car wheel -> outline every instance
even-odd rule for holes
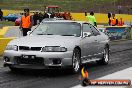
[[[18,70],[18,69],[10,66],[9,69],[13,72],[17,72]]]
[[[72,72],[74,73],[78,73],[80,70],[80,61],[81,63],[80,58],[80,51],[77,49],[76,48],[73,52],[72,61]]]
[[[5,19],[5,21],[8,21],[8,19]]]
[[[109,48],[107,47],[105,47],[103,52],[103,56],[101,60],[97,61],[98,64],[107,65],[109,62]]]

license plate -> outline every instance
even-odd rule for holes
[[[34,55],[22,55],[22,58],[29,59],[27,58],[34,59],[37,57]]]

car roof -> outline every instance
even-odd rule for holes
[[[85,21],[78,21],[70,20],[66,20],[62,18],[56,18],[58,19],[54,18],[47,18],[43,20],[42,19],[42,23],[47,22],[74,22],[82,24],[83,23],[88,23]]]

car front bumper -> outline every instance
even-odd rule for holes
[[[7,66],[17,68],[21,68],[36,69],[43,69],[58,68],[63,68],[67,67],[72,66],[72,59],[73,51],[61,52],[48,52],[32,51],[20,51],[6,50],[4,53],[3,57],[4,59],[4,66]],[[22,56],[28,56],[28,59],[27,57],[25,58]],[[31,56],[35,56],[33,58],[29,57]]]

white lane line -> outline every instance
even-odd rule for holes
[[[132,82],[132,67],[125,69],[111,74],[104,76],[100,78],[97,79],[127,79],[131,80],[131,84]],[[132,88],[132,86],[130,87],[130,86],[128,87],[122,86],[123,87],[119,86],[111,86],[113,87],[109,86],[105,87],[107,86],[89,86],[85,87],[81,86],[81,83],[80,85],[76,85],[76,86],[70,88],[131,88]]]

